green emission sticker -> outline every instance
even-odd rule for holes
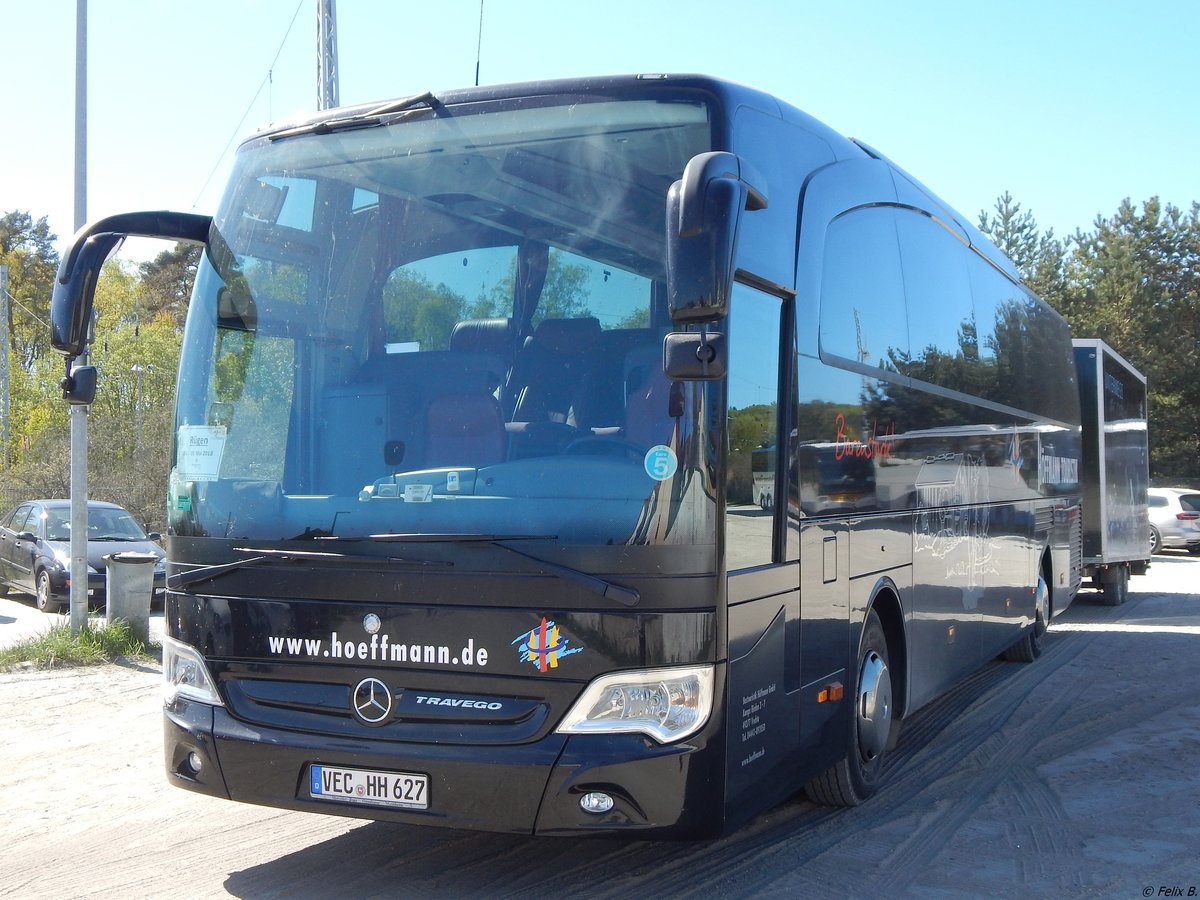
[[[191,510],[191,500],[190,495],[185,494],[177,497],[176,505],[179,511],[190,512]]]

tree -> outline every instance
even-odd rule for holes
[[[27,369],[37,359],[49,351],[48,312],[50,295],[59,260],[53,245],[57,236],[50,231],[46,217],[34,220],[28,212],[12,211],[0,217],[0,265],[8,266],[10,299],[8,305],[10,348],[19,366]]]
[[[1075,337],[1101,337],[1149,378],[1148,410],[1152,476],[1163,478],[1195,476],[1200,455],[1200,203],[1185,212],[1152,196],[1138,208],[1126,197],[1112,217],[1097,217],[1090,231],[1077,230],[1067,245],[1039,233],[1034,219],[1006,194],[997,199],[995,217],[981,213],[980,226],[1014,262],[1029,286],[1065,316]]]
[[[172,434],[174,385],[181,336],[173,310],[164,307],[150,316],[139,271],[112,259],[106,263],[97,284],[95,298],[96,328],[89,359],[99,369],[99,390],[88,414],[89,450],[89,497],[113,501],[129,509],[139,520],[161,529],[165,510],[164,496]],[[11,463],[0,486],[6,508],[23,498],[68,496],[70,488],[69,461],[70,431],[67,405],[62,400],[59,382],[64,373],[63,358],[55,352],[39,352],[27,366],[10,366]],[[49,303],[49,287],[36,301],[40,315],[44,315]],[[49,332],[44,323],[37,323],[37,331]]]
[[[1077,336],[1098,337],[1106,341],[1148,377],[1149,385],[1149,413],[1152,475],[1167,477],[1195,476],[1200,455],[1200,204],[1193,203],[1188,213],[1152,197],[1143,203],[1140,211],[1126,198],[1111,218],[1097,217],[1091,232],[1077,232],[1067,271],[1068,281],[1061,308]]]
[[[171,250],[163,251],[151,261],[141,264],[139,270],[143,307],[141,311],[149,320],[162,312],[169,312],[176,327],[182,329],[188,303],[203,250],[199,245],[179,242]]]
[[[985,210],[979,213],[979,227],[1015,265],[1021,277],[1034,293],[1055,306],[1063,291],[1065,282],[1065,262],[1067,245],[1055,238],[1052,229],[1042,235],[1031,212],[1022,210],[1020,205],[1006,191],[995,203],[995,216],[989,216]]]

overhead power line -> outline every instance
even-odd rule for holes
[[[44,320],[18,300],[11,292],[6,289],[2,292],[9,302],[22,311],[40,325],[49,330],[51,325]]]
[[[243,126],[251,111],[265,88],[273,84],[273,70],[280,56],[301,9],[307,0],[299,0],[292,18],[287,28],[266,74],[263,78],[208,175],[191,206],[191,210],[194,211],[209,184],[234,143],[242,133]]]

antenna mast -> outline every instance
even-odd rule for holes
[[[338,81],[336,25],[336,0],[318,0],[318,111],[340,106]]]
[[[477,44],[477,54],[475,74],[475,86],[478,86],[480,82],[480,65],[482,37],[483,19],[483,0],[480,0],[480,9]]]

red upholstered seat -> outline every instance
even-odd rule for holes
[[[427,410],[425,466],[430,468],[443,467],[476,467],[498,463],[504,459],[505,428],[498,401],[491,395],[481,392],[440,394],[432,400]]]

